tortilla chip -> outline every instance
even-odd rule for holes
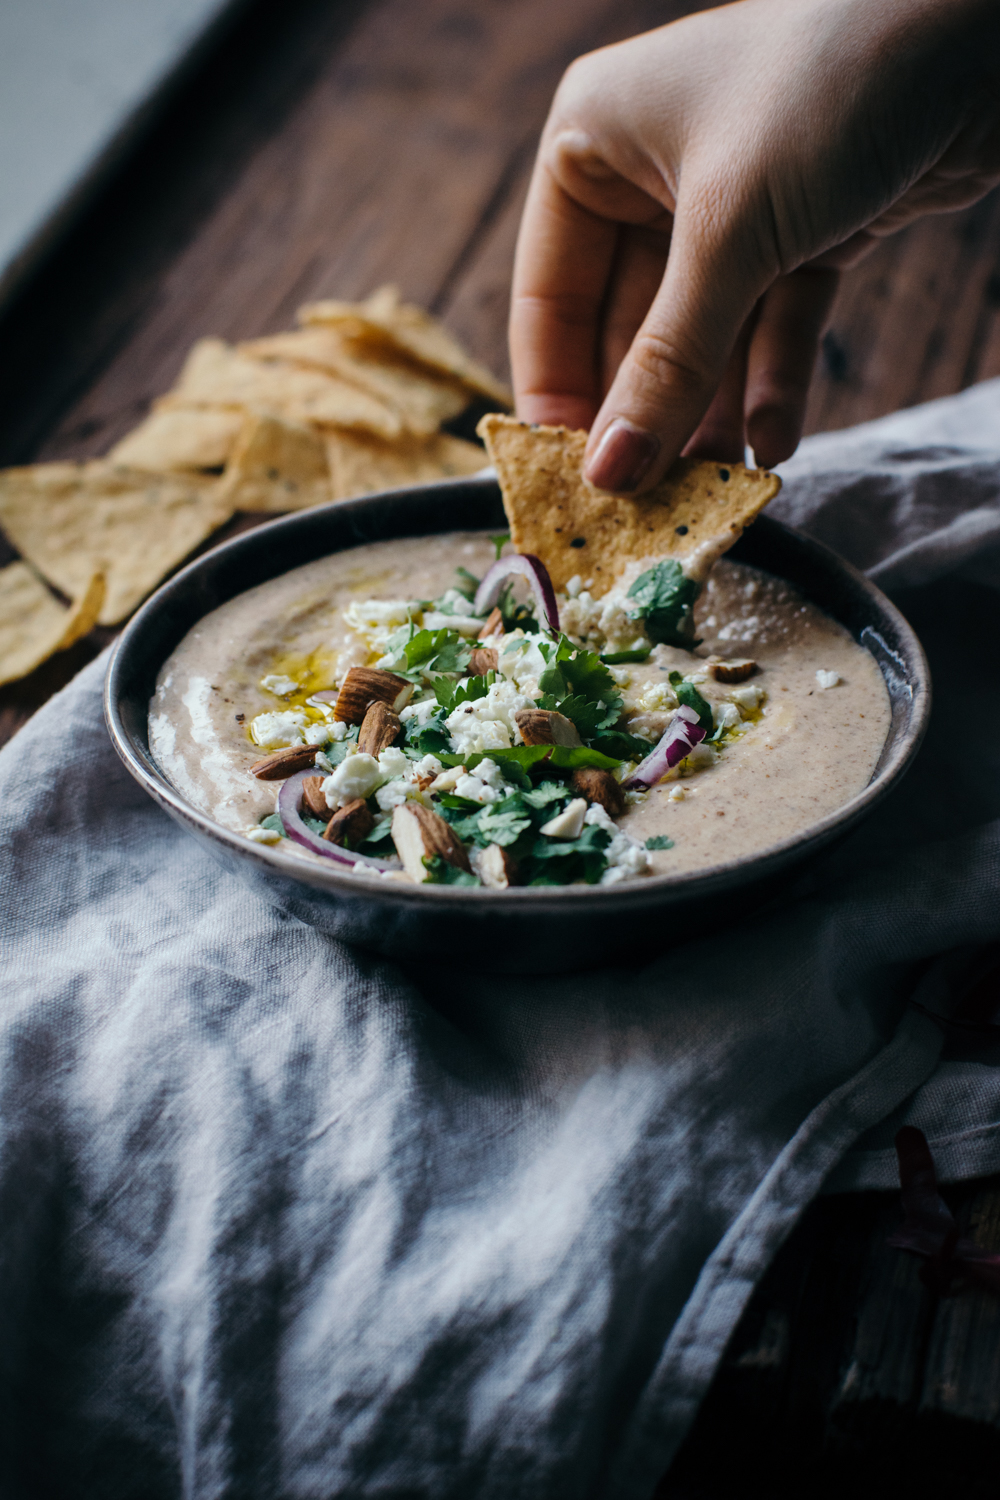
[[[67,609],[56,600],[30,566],[20,561],[0,569],[0,685],[23,678],[57,652],[67,648],[91,630],[96,622],[105,594],[104,578],[99,574],[93,575],[78,601]]]
[[[396,358],[388,347],[376,349],[352,343],[335,327],[313,326],[244,343],[236,347],[238,352],[254,359],[278,359],[316,367],[356,385],[400,413],[407,431],[417,437],[430,437],[444,424],[461,413],[469,403],[469,392],[453,379],[437,377],[412,362]]]
[[[239,411],[229,409],[178,406],[164,409],[154,408],[148,417],[111,449],[107,457],[113,464],[159,473],[182,471],[220,469],[227,463],[244,418]]]
[[[107,592],[98,623],[113,625],[123,620],[156,585],[231,515],[233,506],[219,494],[219,479],[198,476],[152,475],[98,460],[83,464],[51,463],[0,471],[0,523],[19,552],[65,595],[80,599],[96,571],[106,575]]]
[[[345,433],[327,434],[327,450],[333,498],[341,500],[385,489],[472,474],[485,466],[486,456],[479,446],[442,433],[423,444],[415,440],[391,445]]]
[[[402,433],[404,424],[400,413],[361,389],[324,372],[285,361],[250,359],[218,339],[202,339],[193,345],[175,388],[158,404],[161,409],[192,405],[225,406],[269,412],[295,422],[307,422],[363,430],[390,440]]]
[[[298,312],[299,323],[340,326],[346,335],[364,342],[389,343],[421,364],[457,379],[471,391],[506,407],[513,403],[511,390],[483,365],[471,358],[440,322],[418,306],[401,302],[397,288],[388,286],[379,289],[364,302],[356,304],[327,300],[305,305]]]
[[[590,591],[597,598],[628,572],[659,558],[674,557],[692,578],[703,578],[711,564],[727,550],[780,488],[780,479],[764,470],[749,470],[743,465],[679,459],[658,486],[639,496],[619,496],[596,488],[582,477],[582,462],[588,434],[560,427],[530,426],[501,415],[488,414],[477,427],[496,466],[513,543],[518,552],[534,553],[544,562],[557,590],[578,574],[593,580]]]
[[[313,429],[266,415],[251,415],[246,418],[220,487],[220,495],[228,499],[233,509],[245,511],[292,511],[328,501],[332,498],[325,442]]]

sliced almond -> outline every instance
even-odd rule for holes
[[[314,764],[318,747],[307,745],[299,745],[281,749],[259,760],[250,766],[250,772],[260,780],[282,780]]]
[[[317,776],[304,778],[302,784],[302,802],[303,810],[313,817],[326,819],[331,811],[322,792],[323,777]]]
[[[348,803],[334,814],[321,837],[342,846],[348,841],[353,848],[370,832],[374,824],[374,818],[365,800],[358,798]]]
[[[756,661],[749,659],[735,659],[729,660],[709,659],[709,670],[715,679],[724,683],[733,684],[744,681],[753,675],[758,670]]]
[[[504,889],[518,883],[516,861],[506,848],[492,844],[477,853],[476,860],[476,871],[484,886],[494,889]]]
[[[571,779],[572,788],[590,803],[599,803],[612,818],[620,817],[624,813],[626,806],[625,797],[620,785],[610,771],[591,767],[574,770]]]
[[[409,700],[414,690],[414,684],[401,676],[384,670],[361,667],[351,667],[341,684],[334,711],[334,719],[344,722],[362,724],[369,707],[375,702],[385,703],[394,713],[398,713]]]
[[[386,702],[379,700],[371,704],[364,717],[359,734],[358,743],[359,751],[377,758],[382,751],[394,743],[401,730],[401,722],[397,714],[393,712]]]
[[[514,714],[514,721],[526,745],[549,745],[580,746],[582,742],[575,726],[567,717],[558,712],[533,709],[521,709]]]
[[[453,866],[472,872],[464,846],[441,816],[413,800],[395,808],[392,815],[391,835],[405,872],[411,880],[421,884],[429,878],[429,872],[423,860],[438,856]]]
[[[477,647],[471,652],[468,670],[470,675],[486,676],[489,671],[498,672],[498,653],[495,648],[487,647]]]
[[[495,607],[487,618],[479,633],[479,638],[485,640],[504,633],[503,617],[499,607]]]

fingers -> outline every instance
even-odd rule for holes
[[[809,388],[819,343],[839,282],[838,272],[828,269],[803,268],[776,281],[764,296],[749,344],[744,403],[747,439],[759,466],[770,467],[792,456],[801,436]]]
[[[516,406],[521,420],[589,429],[600,403],[598,332],[601,304],[615,255],[617,226],[584,208],[565,193],[541,160],[536,167],[519,233],[513,281],[509,335]]]
[[[720,460],[736,463],[743,461],[745,452],[744,399],[748,349],[755,315],[751,315],[736,342],[719,386],[706,413],[693,436],[682,451],[682,456]]]
[[[661,224],[645,227],[621,226],[610,282],[602,308],[600,360],[600,395],[603,400],[644,319],[662,281],[668,257],[672,216],[665,214]]]
[[[626,492],[646,488],[657,482],[705,417],[721,383],[739,334],[759,298],[778,270],[759,247],[753,221],[738,205],[702,200],[679,202],[666,273],[652,305],[608,393],[592,429],[585,462],[585,476],[601,488]],[[719,418],[724,417],[727,444],[735,431],[727,409],[733,392],[720,396]]]

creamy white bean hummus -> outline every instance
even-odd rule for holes
[[[171,781],[192,804],[220,824],[262,842],[282,836],[274,811],[278,782],[257,780],[248,769],[266,753],[288,745],[315,744],[330,813],[359,791],[369,800],[383,854],[393,855],[389,826],[394,809],[410,797],[439,809],[468,841],[474,873],[488,837],[474,832],[482,808],[511,847],[561,853],[576,837],[580,857],[525,861],[536,883],[560,883],[550,871],[605,883],[698,870],[767,848],[813,825],[864,788],[873,773],[889,727],[890,705],[878,664],[839,625],[775,577],[724,559],[716,564],[695,607],[696,651],[651,642],[623,596],[592,599],[581,577],[559,599],[561,628],[571,647],[605,657],[648,652],[646,660],[607,665],[604,694],[583,711],[583,743],[595,743],[594,717],[614,717],[595,738],[624,757],[611,756],[616,781],[623,783],[676,719],[680,699],[708,705],[712,732],[655,786],[628,792],[618,818],[574,792],[568,771],[505,771],[503,756],[523,742],[514,715],[539,703],[556,643],[551,635],[515,624],[492,640],[499,668],[488,690],[445,711],[431,691],[437,668],[415,668],[399,746],[383,754],[367,782],[346,776],[358,730],[335,722],[329,694],[353,665],[406,671],[400,643],[424,630],[458,645],[448,685],[462,686],[462,647],[474,647],[483,627],[457,584],[471,592],[466,575],[482,577],[496,556],[490,537],[475,532],[382,542],[326,557],[246,592],[206,616],[184,639],[161,670],[149,717],[151,751]],[[717,680],[715,658],[752,660],[751,674],[738,684]],[[551,803],[533,809],[504,799],[555,782]],[[512,817],[495,821],[500,805],[534,818],[511,843]],[[437,754],[420,745],[437,726]]]

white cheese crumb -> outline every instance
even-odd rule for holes
[[[728,695],[730,701],[736,704],[741,710],[745,709],[749,712],[755,711],[764,697],[764,690],[756,684],[748,684],[733,689]]]
[[[487,785],[476,775],[462,775],[455,784],[455,795],[478,803],[482,805],[498,800],[500,794],[492,787]]]
[[[552,838],[571,839],[579,838],[589,806],[584,798],[576,798],[560,813],[543,825],[540,830],[542,834]]]
[[[565,594],[568,599],[576,599],[580,593],[583,587],[583,581],[581,575],[577,574],[568,580],[565,589]]]
[[[404,775],[409,772],[411,764],[409,759],[402,750],[394,746],[389,746],[381,752],[378,758],[378,763],[384,778],[388,779]]]
[[[743,723],[738,706],[731,702],[712,705],[713,721],[716,729],[722,728],[730,729]]]
[[[265,712],[255,717],[250,723],[250,732],[253,740],[261,749],[270,750],[305,743],[303,728],[308,719],[304,711],[297,709],[280,712]]]
[[[311,745],[322,746],[330,742],[333,737],[331,725],[325,723],[319,724],[314,723],[307,726],[304,731],[305,742]]]
[[[685,789],[679,784],[674,784],[667,793],[668,800],[675,801],[685,800],[686,794]]]
[[[464,614],[448,614],[438,611],[426,611],[423,616],[423,628],[433,631],[444,629],[453,630],[465,637],[477,637],[484,622],[482,618]]]
[[[280,697],[287,697],[298,690],[298,683],[286,675],[278,674],[269,674],[260,679],[259,687]]]
[[[272,844],[280,842],[281,836],[277,831],[259,826],[254,826],[246,829],[246,837],[251,841],[262,844]]]
[[[835,687],[841,684],[843,680],[837,672],[830,670],[818,669],[815,675],[819,690],[824,691]]]
[[[675,692],[668,682],[649,682],[643,689],[637,700],[636,705],[640,710],[659,712],[666,712],[676,707],[678,702]]]
[[[384,778],[378,761],[370,755],[360,752],[345,759],[323,783],[321,789],[330,808],[336,809],[358,798],[368,798]]]

